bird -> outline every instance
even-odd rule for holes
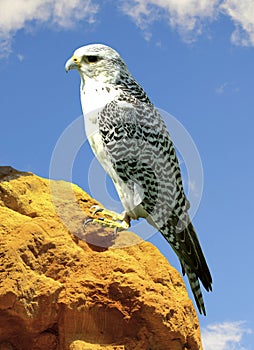
[[[89,219],[93,223],[102,223],[118,230],[129,229],[132,220],[143,218],[160,232],[173,249],[179,259],[183,275],[186,274],[198,309],[200,314],[207,315],[200,285],[200,281],[207,291],[212,291],[212,278],[197,235],[188,213],[190,204],[185,195],[183,185],[180,168],[174,145],[163,119],[141,86],[130,73],[125,62],[116,50],[106,45],[97,43],[83,46],[75,50],[72,57],[68,59],[65,65],[66,72],[76,69],[81,77],[80,96],[85,123],[86,134],[91,147],[95,155],[112,180],[114,184],[124,209],[123,213],[119,214],[104,208],[97,207],[94,213],[102,211],[111,219]]]

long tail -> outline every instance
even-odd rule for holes
[[[180,261],[182,268],[183,275],[186,273],[194,296],[198,309],[200,313],[206,315],[205,307],[199,281],[200,280],[207,291],[212,291],[212,278],[204,256],[196,233],[192,223],[189,223],[187,227],[182,231],[178,233],[172,232],[172,227],[165,226],[161,232],[166,239],[170,244],[177,255]]]

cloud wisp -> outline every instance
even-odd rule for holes
[[[202,331],[202,338],[203,346],[205,350],[248,350],[241,345],[244,335],[252,333],[250,329],[246,328],[245,323],[241,321],[235,322],[226,322],[217,324],[209,325]]]
[[[221,9],[229,16],[230,16],[236,27],[231,36],[231,40],[234,44],[238,45],[247,46],[254,46],[254,2],[251,0],[226,0],[221,4]]]
[[[218,85],[215,89],[215,93],[218,95],[224,95],[226,93],[230,93],[230,94],[234,93],[238,93],[240,90],[240,88],[233,82],[226,81]]]
[[[228,16],[236,27],[231,36],[231,42],[236,45],[249,46],[254,46],[254,2],[251,0],[166,0],[132,0],[128,1],[122,0],[121,5],[121,10],[130,17],[140,28],[149,33],[149,28],[152,23],[158,20],[166,20],[172,28],[176,29],[185,41],[190,42],[196,40],[197,36],[202,34],[204,28],[208,24],[217,20],[221,16]]]
[[[213,21],[217,17],[218,11],[219,0],[137,0],[125,1],[123,0],[121,4],[121,10],[126,14],[130,16],[134,22],[138,26],[147,33],[149,32],[149,26],[154,22],[161,19],[166,20],[168,24],[179,32],[184,41],[189,42],[194,41],[196,37],[202,33],[202,28],[205,21]]]
[[[1,0],[0,5],[0,56],[7,56],[11,51],[12,39],[16,32],[29,26],[41,23],[44,23],[64,29],[74,27],[77,22],[84,19],[91,23],[95,21],[95,16],[99,9],[98,5],[94,4],[91,0],[74,0],[70,1],[66,0]]]
[[[222,95],[223,93],[224,95],[225,89],[229,86],[229,82],[225,82],[221,84],[217,87],[216,88],[215,90],[216,94]]]

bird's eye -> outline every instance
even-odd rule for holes
[[[94,55],[87,55],[86,58],[89,63],[95,63],[99,61],[99,57]]]

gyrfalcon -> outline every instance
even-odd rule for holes
[[[125,210],[122,215],[103,209],[112,220],[104,220],[104,224],[126,230],[130,225],[130,221],[140,218],[144,218],[162,234],[173,249],[180,261],[183,274],[186,273],[198,308],[200,313],[206,315],[199,279],[207,291],[212,291],[212,278],[195,231],[188,214],[189,204],[184,192],[179,165],[174,146],[161,115],[155,108],[145,92],[130,73],[125,63],[118,53],[110,47],[100,44],[92,44],[78,48],[67,62],[65,67],[66,71],[77,69],[81,78],[81,84],[80,91],[82,107],[85,120],[86,133],[92,149],[101,164],[112,179]],[[102,221],[93,218],[94,223]]]

